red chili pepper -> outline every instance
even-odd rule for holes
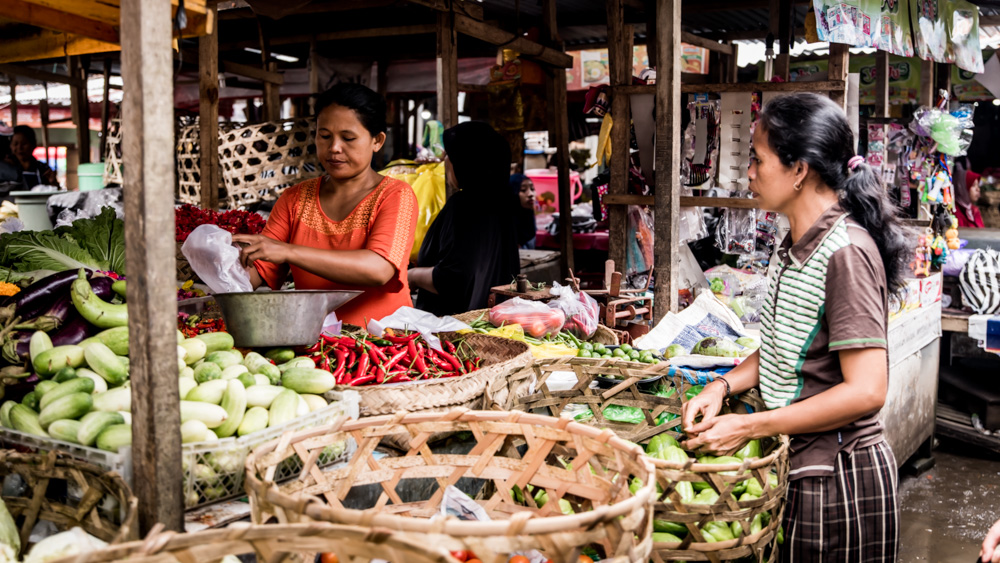
[[[437,351],[438,354],[452,365],[454,369],[461,372],[464,368],[463,364],[454,356],[449,353],[441,351]]]
[[[346,376],[347,359],[348,355],[347,352],[341,349],[336,349],[334,353],[337,364],[336,370],[334,373],[335,380],[337,384],[342,384]]]
[[[340,338],[324,333],[320,335],[322,340],[327,344],[332,345],[336,345],[340,343]]]
[[[370,383],[375,380],[374,376],[364,375],[351,380],[347,385],[353,386],[357,386],[364,385]]]
[[[419,349],[417,344],[413,341],[409,341],[407,344],[407,350],[409,355],[411,359],[416,359],[419,355]]]
[[[359,377],[367,376],[369,371],[369,356],[366,354],[361,354],[358,362],[358,366],[355,374]]]
[[[317,343],[310,347],[306,349],[306,353],[312,353],[317,352],[321,349],[322,341],[318,341]]]
[[[471,372],[476,370],[475,366],[474,365],[471,360],[466,360],[465,365],[467,372]]]
[[[422,374],[428,374],[428,368],[421,353],[422,351],[422,347],[419,352],[416,354],[414,359],[417,370]]]
[[[382,348],[372,342],[370,351],[375,354],[378,362],[387,362],[388,358]]]
[[[455,345],[451,341],[445,340],[444,339],[443,343],[445,350],[452,354],[456,354],[457,353]]]
[[[324,355],[321,358],[321,360],[319,368],[329,372],[330,371],[330,361],[328,356]]]
[[[383,339],[393,343],[400,344],[406,344],[415,340],[419,335],[419,333],[415,333],[405,336],[387,335],[383,336]]]
[[[396,382],[400,382],[411,381],[411,378],[407,376],[406,371],[397,371],[392,373],[385,379],[384,383]]]
[[[378,364],[381,360],[381,359],[378,354],[374,349],[369,349],[367,352],[371,359],[372,364]]]
[[[398,364],[403,358],[406,355],[407,351],[403,351],[396,354],[386,363],[385,368],[386,370],[390,370]]]

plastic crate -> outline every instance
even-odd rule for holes
[[[185,502],[186,510],[243,495],[243,484],[246,456],[252,448],[277,438],[286,431],[296,431],[327,423],[342,415],[356,420],[359,416],[360,395],[356,391],[328,392],[325,397],[331,401],[328,406],[283,424],[245,436],[182,445],[182,456]],[[49,438],[40,437],[6,428],[0,428],[0,443],[6,447],[18,447],[40,452],[55,450],[72,457],[89,462],[109,472],[117,472],[134,489],[131,447],[123,448],[115,453]],[[301,468],[301,461],[293,458],[283,465],[275,478],[276,482],[293,477]],[[331,451],[329,458],[321,460],[324,465],[337,462],[352,454],[357,445],[349,438],[341,452]],[[196,479],[194,474],[199,464],[210,468],[215,476],[202,469],[208,479]]]
[[[287,431],[296,431],[331,422],[338,417],[345,415],[352,419],[358,419],[360,396],[356,391],[329,392],[325,397],[331,401],[328,406],[278,426],[269,428],[246,436],[182,445],[182,465],[184,473],[184,488],[185,508],[190,509],[244,495],[243,484],[246,458],[250,450],[260,445],[278,438]],[[357,445],[349,438],[339,451],[335,449],[321,457],[320,463],[325,466],[339,461],[352,454]],[[291,457],[279,470],[274,480],[278,482],[293,477],[301,470],[302,461]]]

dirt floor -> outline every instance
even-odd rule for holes
[[[988,529],[1000,516],[1000,456],[980,452],[975,448],[953,443],[942,443],[934,452],[936,463],[934,468],[918,476],[905,475],[900,479],[899,491],[901,507],[901,530],[899,563],[926,561],[936,563],[973,563],[977,560],[981,543]]]

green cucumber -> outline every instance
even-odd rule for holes
[[[127,325],[104,330],[88,340],[93,341],[98,341],[106,345],[118,356],[127,356],[129,353],[129,333]]]
[[[237,434],[242,436],[263,430],[267,428],[269,420],[269,411],[265,408],[256,406],[248,409],[244,415],[243,419],[238,427]]]
[[[180,404],[181,423],[194,419],[202,421],[210,429],[219,427],[225,422],[228,415],[225,409],[217,405],[206,403],[182,400]]]
[[[261,385],[259,384],[247,389],[247,397],[248,405],[252,407],[257,406],[265,408],[269,408],[274,400],[285,388],[273,385]]]
[[[240,375],[249,373],[249,370],[243,365],[238,364],[226,368],[222,370],[222,374],[221,379],[226,380],[237,379]]]
[[[222,368],[217,364],[209,362],[205,362],[194,368],[194,379],[200,384],[208,381],[220,379],[222,375]]]
[[[93,381],[88,378],[83,377],[79,377],[59,384],[54,388],[43,395],[40,401],[39,406],[40,410],[44,411],[46,407],[59,398],[75,393],[81,393],[92,394],[94,387]]]
[[[108,390],[108,385],[106,380],[96,373],[91,370],[85,368],[81,368],[76,372],[78,377],[91,379],[94,383],[94,388],[93,393],[95,394],[104,392]]]
[[[300,397],[308,404],[310,412],[314,412],[328,406],[328,402],[321,396],[313,394],[300,394]]]
[[[36,384],[34,391],[39,400],[47,393],[56,388],[60,384],[50,380],[41,381]]]
[[[39,402],[40,398],[37,393],[37,392],[33,391],[26,394],[22,399],[21,404],[32,410],[37,412]]]
[[[278,364],[280,364],[288,362],[295,358],[295,354],[293,350],[289,348],[275,348],[266,352],[265,357],[269,360],[271,360]]]
[[[209,434],[214,435],[202,421],[193,419],[182,422],[181,429],[182,443],[194,443],[204,441]]]
[[[185,350],[185,355],[184,360],[187,365],[192,365],[206,356],[208,351],[205,341],[197,338],[191,338],[185,340],[178,345]]]
[[[10,412],[13,407],[19,403],[11,400],[4,402],[0,408],[0,425],[6,428],[11,429],[13,428],[10,417]]]
[[[195,381],[193,377],[180,377],[178,381],[179,395],[182,400],[194,389],[198,386],[197,382]]]
[[[44,352],[51,350],[54,346],[50,338],[46,332],[38,330],[33,333],[29,341],[29,356],[33,365],[38,356]]]
[[[85,353],[85,357],[89,368],[101,376],[111,385],[119,385],[125,382],[128,378],[128,369],[117,355],[106,345],[102,342],[93,342],[84,349]]]
[[[202,334],[195,337],[205,343],[208,349],[207,353],[209,354],[213,352],[229,350],[234,347],[234,340],[232,336],[225,332],[215,332]]]
[[[53,422],[60,419],[76,419],[82,416],[91,410],[93,406],[93,398],[89,392],[77,392],[57,398],[42,409],[39,415],[39,422],[42,427],[46,428]]]
[[[119,387],[107,391],[103,393],[95,394],[93,398],[93,406],[94,410],[106,412],[130,411],[131,405],[131,389],[126,387]]]
[[[208,403],[218,405],[221,401],[229,383],[221,379],[208,381],[199,385],[190,391],[184,396],[184,400]]]
[[[179,378],[189,378],[194,379],[194,369],[188,366],[186,366],[179,371]]]
[[[243,384],[245,388],[251,387],[257,384],[256,376],[249,373],[243,373],[236,379]]]
[[[68,366],[63,368],[56,373],[52,380],[57,383],[62,383],[71,379],[78,377],[74,368]]]
[[[235,434],[245,414],[247,406],[246,390],[242,383],[237,380],[229,380],[228,384],[220,406],[226,410],[227,416],[225,422],[214,430],[217,436],[221,438],[229,437]]]
[[[205,358],[206,363],[215,363],[219,368],[224,369],[242,363],[242,357],[232,353],[234,351],[228,350],[223,351],[217,351],[209,353]]]
[[[86,414],[80,420],[80,424],[77,435],[77,442],[85,446],[91,446],[96,442],[99,435],[107,428],[113,425],[120,425],[126,422],[124,418],[120,413],[114,412],[107,412],[95,411]]]
[[[284,389],[273,401],[269,409],[269,418],[268,427],[274,427],[295,419],[299,405],[299,397],[297,393],[290,389]]]
[[[127,326],[128,322],[127,306],[123,304],[117,305],[109,303],[103,300],[94,293],[86,276],[85,270],[81,267],[79,277],[71,285],[71,298],[76,309],[89,323],[100,328],[110,328]]]
[[[270,385],[274,384],[275,385],[280,384],[280,375],[276,384],[272,383],[271,379],[264,375],[258,374],[252,374],[255,381],[255,385]]]
[[[72,443],[79,443],[77,438],[79,429],[81,422],[76,420],[68,419],[61,419],[53,422],[49,425],[48,430],[49,435],[54,439]]]
[[[41,377],[46,378],[53,375],[66,366],[77,368],[83,365],[85,357],[83,347],[72,345],[65,345],[52,348],[38,354],[32,363],[35,370]]]
[[[305,357],[297,357],[285,363],[278,366],[279,372],[283,373],[289,369],[298,367],[301,368],[315,368],[315,363],[312,359]]]
[[[132,429],[130,424],[118,424],[110,426],[103,430],[96,440],[97,448],[107,451],[116,453],[123,447],[132,445]]]
[[[324,370],[313,368],[293,368],[284,372],[281,383],[283,387],[290,389],[299,393],[310,394],[323,394],[333,389],[336,384],[334,376],[329,372]]]
[[[127,282],[124,280],[118,280],[112,283],[112,291],[123,299],[127,298],[126,297],[127,289]]]
[[[48,435],[40,424],[38,414],[30,408],[22,404],[17,404],[11,408],[9,414],[12,427],[18,431],[42,437],[48,437]]]

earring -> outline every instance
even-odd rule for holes
[[[794,184],[794,188],[796,191],[800,191],[801,189],[801,182],[797,182]]]

